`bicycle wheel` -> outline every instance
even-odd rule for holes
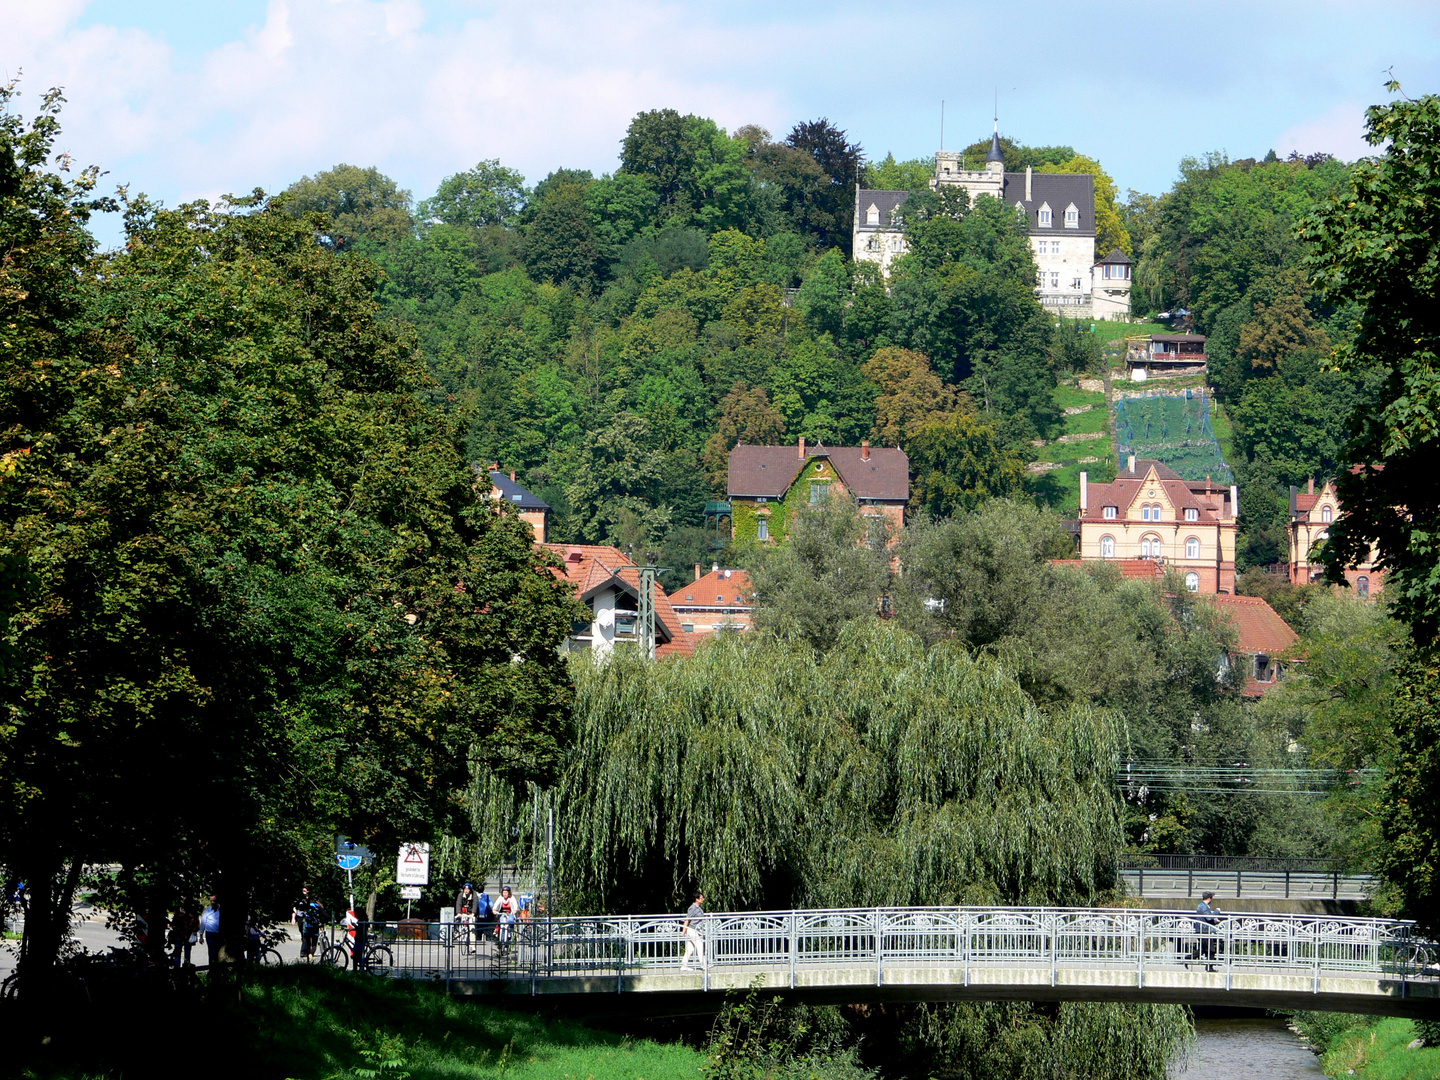
[[[259,964],[263,966],[278,966],[283,962],[280,953],[274,947],[265,947],[260,950],[258,957]]]
[[[344,946],[336,944],[328,947],[324,952],[322,958],[322,963],[344,969],[348,967],[350,958],[348,952]]]
[[[390,974],[393,970],[395,963],[393,954],[389,947],[384,945],[375,945],[366,952],[366,967],[368,971],[378,974]]]

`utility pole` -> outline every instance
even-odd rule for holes
[[[637,613],[637,628],[640,646],[646,656],[651,659],[655,659],[657,642],[656,627],[656,615],[654,601],[654,592],[657,585],[658,574],[669,568],[652,565],[638,566],[639,578]],[[652,561],[657,553],[650,552],[646,554]]]

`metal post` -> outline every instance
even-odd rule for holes
[[[640,647],[647,658],[654,659],[656,654],[656,617],[654,603],[654,592],[656,580],[657,567],[648,565],[639,568],[639,580],[637,614]]]
[[[874,914],[875,944],[875,974],[877,987],[883,985],[882,953],[883,941],[882,916],[881,911],[877,907]]]
[[[1139,884],[1138,895],[1143,898],[1145,894],[1144,887],[1144,867],[1142,863],[1139,868]]]
[[[1143,913],[1137,916],[1137,931],[1138,937],[1136,950],[1137,956],[1137,989],[1144,989],[1145,930],[1146,917]]]
[[[1243,871],[1237,867],[1236,874],[1237,883],[1236,886],[1236,897],[1237,899],[1241,897],[1242,893]]]
[[[786,916],[789,951],[790,987],[793,991],[796,987],[797,938],[797,916],[793,911]]]
[[[1338,900],[1338,869],[1333,872],[1333,878],[1332,899]]]
[[[1193,863],[1187,866],[1187,896],[1194,897],[1193,874]]]
[[[1288,863],[1285,872],[1285,898],[1290,899],[1290,871]]]
[[[554,957],[553,950],[553,873],[554,851],[554,819],[553,806],[547,806],[547,822],[546,843],[547,847],[546,864],[546,887],[547,893],[546,914],[546,954],[547,970],[553,970]],[[547,792],[547,804],[550,799]]]

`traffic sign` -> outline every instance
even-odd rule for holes
[[[352,871],[373,861],[373,857],[368,848],[350,841],[348,837],[343,834],[337,837],[336,852],[336,861],[340,869],[347,871]]]
[[[430,844],[426,843],[407,843],[401,845],[397,859],[396,880],[400,885],[429,885]]]
[[[400,898],[408,900],[416,900],[421,898],[422,890],[420,886],[405,886],[400,888]]]

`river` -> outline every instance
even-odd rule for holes
[[[1196,1039],[1188,1059],[1171,1067],[1170,1076],[1174,1080],[1312,1080],[1324,1076],[1317,1057],[1288,1029],[1284,1021],[1278,1018],[1236,1019],[1203,1018],[1196,1018]]]

